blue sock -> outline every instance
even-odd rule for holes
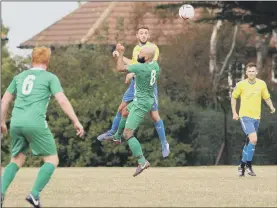
[[[162,120],[160,120],[154,124],[155,126],[155,128],[159,136],[159,140],[160,139],[162,145],[165,145],[167,143],[165,134],[164,125]]]
[[[242,160],[241,161],[245,163],[246,163],[247,159],[247,145],[244,145],[244,147],[242,153]]]
[[[116,116],[114,117],[111,130],[114,132],[118,131],[117,130],[122,116],[121,116],[120,112],[117,112]]]
[[[249,144],[247,146],[247,161],[251,161],[250,162],[252,161],[255,149],[255,145],[249,142]]]

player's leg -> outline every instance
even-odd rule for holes
[[[157,132],[161,143],[162,149],[162,154],[164,158],[168,156],[170,152],[169,147],[169,145],[166,139],[165,130],[163,121],[160,117],[158,110],[158,93],[157,86],[155,86],[154,91],[154,97],[155,95],[154,103],[151,110],[150,114],[152,119],[154,123],[155,128]]]
[[[112,127],[111,129],[98,136],[97,138],[99,141],[103,141],[106,140],[112,136],[114,135],[117,130],[120,123],[120,121],[122,117],[122,111],[128,104],[128,102],[122,101],[123,102],[119,105],[117,113],[113,120]]]
[[[128,108],[129,112],[125,127],[123,134],[124,139],[127,140],[128,144],[133,156],[137,158],[138,165],[134,174],[133,175],[134,177],[141,173],[143,170],[147,169],[150,165],[150,164],[145,158],[142,151],[141,145],[137,139],[134,135],[134,131],[137,129],[140,124],[144,119],[144,118],[148,111],[144,111],[140,109],[133,105],[131,109]]]
[[[256,175],[253,170],[252,166],[252,162],[255,150],[255,147],[257,143],[258,137],[257,139],[257,135],[259,124],[259,120],[255,119],[250,119],[250,123],[251,121],[253,128],[254,126],[254,130],[251,131],[253,132],[249,134],[248,139],[249,137],[249,142],[247,146],[247,156],[246,165],[248,174],[252,176],[256,176]]]
[[[25,155],[27,151],[29,146],[28,142],[24,137],[21,132],[21,128],[11,126],[10,128],[11,142],[11,153],[12,155],[10,163],[5,167],[2,178],[2,186],[1,193],[2,197],[1,199],[1,203],[3,203],[4,197],[8,188],[14,179],[19,169],[21,168],[25,161]]]
[[[246,140],[244,145],[243,148],[241,160],[241,164],[242,168],[244,168],[246,164],[247,158],[247,146],[249,142],[249,140],[248,136],[246,136]]]
[[[44,164],[41,166],[37,175],[37,177],[33,186],[31,192],[26,198],[27,201],[35,207],[40,207],[40,195],[41,191],[45,188],[58,165],[59,161],[57,154],[56,155],[52,155],[46,156],[43,157]]]
[[[48,128],[42,127],[38,127],[34,128],[26,128],[24,131],[26,137],[29,141],[32,152],[35,155],[43,157],[44,164],[40,168],[36,179],[30,194],[27,196],[26,200],[35,207],[40,207],[40,192],[43,190],[50,180],[59,162],[55,141],[51,132]]]
[[[251,148],[253,144],[249,141],[252,140],[253,142],[253,135],[257,133],[256,132],[252,119],[248,117],[243,117],[241,118],[240,119],[241,125],[244,132],[247,137],[247,139],[246,143],[243,148],[242,155],[242,157],[239,168],[238,167],[239,175],[240,176],[244,176],[245,171],[245,167],[248,162],[249,164],[248,159],[252,158],[251,159],[252,162],[253,155],[249,157],[248,153],[249,154],[251,154],[252,150],[252,148],[250,153],[248,150],[250,150],[249,147]]]
[[[248,139],[248,135],[246,129],[246,124],[247,120],[246,117],[244,117],[240,118],[240,120],[241,126],[243,130],[246,135],[246,141],[245,143],[242,151],[242,155],[239,167],[238,168],[238,172],[239,176],[245,176],[245,169],[247,157],[247,151]]]
[[[122,102],[118,108],[118,110],[113,120],[112,125],[110,132],[113,133],[115,133],[117,130],[119,124],[122,117],[122,113],[121,115],[122,109],[125,107],[123,106],[127,106],[127,103],[126,102]]]
[[[4,172],[2,178],[2,195],[5,196],[7,190],[10,185],[14,179],[18,171],[23,165],[25,161],[25,154],[20,152],[16,155],[12,156],[12,157],[9,164],[8,164],[4,170]]]
[[[120,144],[121,142],[122,135],[124,130],[127,118],[129,114],[128,109],[129,108],[130,110],[133,104],[132,102],[130,103],[126,107],[122,109],[122,117],[119,124],[118,128],[116,132],[113,136],[113,140],[116,144]]]
[[[123,117],[127,118],[128,114],[127,109],[127,105],[133,101],[135,92],[134,86],[135,84],[134,79],[132,79],[130,84],[128,88],[124,94],[123,96],[121,105],[119,107],[118,111],[121,115],[122,116],[118,119],[116,121],[112,126],[112,130],[114,134],[118,129],[118,128],[120,125],[122,117]]]
[[[164,158],[168,156],[170,152],[169,145],[166,139],[164,125],[163,120],[161,120],[158,110],[152,110],[150,113],[152,119],[154,123],[155,128],[157,132],[161,143],[162,149],[162,154]]]
[[[133,79],[128,88],[124,94],[122,100],[122,102],[119,107],[116,115],[113,120],[112,127],[111,129],[104,133],[98,136],[97,138],[99,141],[108,140],[112,137],[112,136],[117,130],[120,123],[120,121],[122,117],[122,112],[123,108],[125,108],[128,104],[129,103],[133,100],[134,96],[134,82]]]

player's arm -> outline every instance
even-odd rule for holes
[[[73,108],[70,102],[63,92],[59,92],[55,94],[55,98],[60,106],[64,112],[70,119],[74,124],[79,122],[78,118],[75,113]]]
[[[9,108],[9,106],[14,97],[14,95],[9,92],[5,92],[1,101],[1,124],[5,124],[6,122],[7,113]]]
[[[137,74],[139,70],[140,71],[142,64],[136,64],[128,65],[128,66],[123,63],[123,54],[124,53],[120,54],[118,59],[117,62],[117,66],[116,70],[119,72],[133,73],[132,74],[132,76],[135,76],[136,72]]]
[[[136,60],[134,60],[138,57],[135,57],[134,53],[135,55],[135,50],[136,46],[135,48],[134,46],[132,54],[132,59],[126,58],[128,57],[123,56],[123,61],[125,65],[130,65],[136,62]]]
[[[14,98],[14,96],[16,93],[17,92],[16,87],[16,83],[15,78],[14,78],[8,87],[2,98],[1,103],[1,132],[5,133],[7,132],[6,121],[7,114],[9,107],[9,106],[11,102]]]
[[[274,107],[271,99],[269,98],[265,100],[265,101],[269,107],[271,111],[271,113],[274,113],[275,112],[275,108]]]
[[[125,49],[121,44],[117,44],[117,51],[119,52],[119,56],[117,62],[116,70],[119,72],[127,72],[134,73],[136,74],[142,65],[143,64],[135,64],[129,65],[125,65],[123,60],[123,56]]]
[[[125,82],[126,84],[129,83],[132,78],[135,77],[135,73],[129,73],[126,75]]]
[[[119,52],[119,55],[117,61],[116,70],[119,72],[127,72],[127,67],[129,66],[125,65],[125,64],[123,60],[123,53],[121,52]]]
[[[131,65],[132,64],[132,60],[127,58],[128,57],[123,56],[123,61],[125,65]],[[114,57],[118,58],[119,56],[119,52],[118,51],[114,51],[113,53],[113,57]]]
[[[72,106],[70,102],[63,92],[59,92],[55,94],[55,97],[58,103],[62,109],[64,113],[68,116],[74,125],[75,129],[76,129],[77,133],[76,135],[82,137],[84,135],[84,131],[83,127],[79,121],[78,117],[76,115]]]
[[[262,89],[262,96],[269,108],[270,108],[272,114],[273,113],[275,112],[275,109],[273,105],[272,101],[270,97],[270,93],[269,92],[266,84],[264,82],[264,87]]]
[[[233,114],[236,113],[236,103],[237,99],[233,97],[231,97],[231,105]]]
[[[78,117],[77,117],[71,104],[67,97],[65,95],[61,86],[59,79],[55,76],[54,75],[50,83],[50,89],[53,96],[54,94],[55,98],[65,114],[68,116],[74,125],[75,130],[76,128],[77,134],[77,135],[81,137],[84,135],[84,131],[83,127],[79,121]]]
[[[241,94],[241,86],[240,88],[239,84],[237,84],[233,92],[232,91],[231,102],[231,106],[233,115],[233,119],[236,120],[240,119],[239,118],[239,117],[237,113],[236,107],[237,99]]]
[[[127,59],[124,55],[123,57],[123,61],[125,65],[131,65],[132,64],[132,60],[128,58]]]

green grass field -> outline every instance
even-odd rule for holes
[[[41,195],[41,202],[43,207],[124,207],[158,207],[165,206],[169,207],[200,206],[225,206],[253,207],[257,206],[262,207],[276,206],[277,186],[277,166],[255,166],[256,177],[247,176],[241,179],[237,175],[237,166],[227,166],[205,167],[158,168],[149,168],[137,177],[131,177],[136,168],[58,168],[54,174],[51,181],[44,190]],[[5,198],[4,207],[28,207],[25,198],[31,189],[37,173],[38,169],[32,168],[23,168],[18,173],[16,178],[10,187]]]

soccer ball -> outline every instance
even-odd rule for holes
[[[195,13],[194,8],[193,6],[188,4],[185,4],[181,6],[179,10],[179,16],[184,19],[186,20],[188,19],[192,19],[194,17]]]

